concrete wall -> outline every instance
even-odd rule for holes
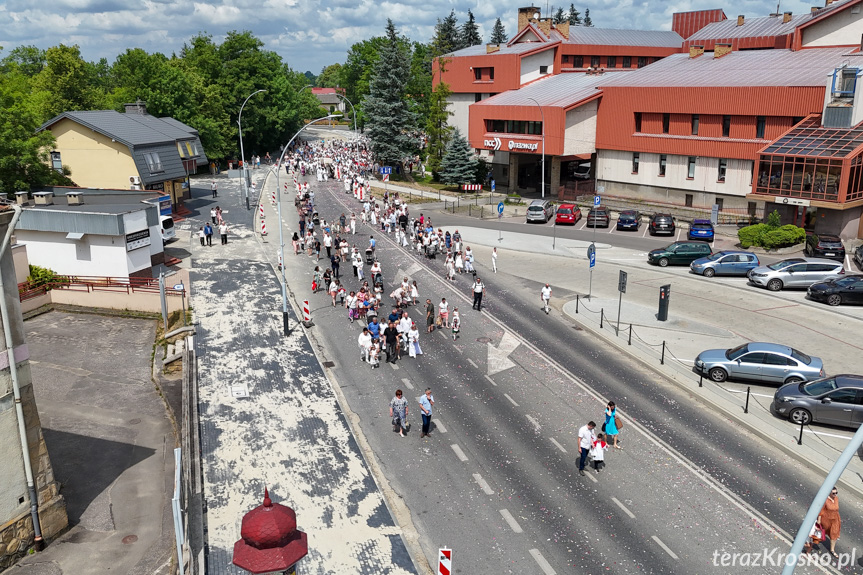
[[[540,66],[548,66],[548,71],[546,75],[552,75],[555,52],[552,48],[535,54],[521,58],[520,85],[545,76],[540,73]]]
[[[855,8],[845,9],[819,22],[813,24],[802,31],[801,43],[804,48],[849,45],[859,46],[861,39],[861,30],[863,30],[863,12],[857,5],[857,14],[852,13]]]
[[[563,155],[566,156],[580,154],[591,154],[595,152],[597,108],[599,102],[595,100],[566,112]]]
[[[56,140],[55,150],[60,152],[62,164],[70,167],[72,180],[81,187],[128,189],[130,184],[129,177],[139,175],[127,146],[86,128],[68,119],[64,119],[52,126],[51,131]]]
[[[16,234],[19,243],[26,245],[30,263],[53,270],[59,274],[110,277],[127,277],[134,272],[151,268],[151,252],[155,249],[162,252],[161,239],[157,229],[151,228],[151,246],[137,249],[130,252],[126,251],[125,236],[86,235],[80,240],[66,240],[66,233],[19,230]]]
[[[454,93],[449,96],[448,100],[449,104],[448,109],[452,114],[448,120],[448,124],[453,127],[459,129],[463,136],[468,137],[469,125],[469,106],[475,102],[475,95],[471,93]]]

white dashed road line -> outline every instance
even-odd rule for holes
[[[491,377],[487,375],[485,375],[485,377],[493,386],[497,386],[497,385]]]
[[[414,387],[407,378],[402,378],[402,381],[404,384],[408,389],[414,389]]]
[[[591,468],[587,467],[585,469],[585,476],[589,479],[595,483],[599,483],[596,477],[594,477],[595,472],[591,472]]]
[[[435,418],[433,421],[436,428],[438,430],[442,433],[447,433],[447,430],[445,426],[440,420]]]
[[[527,414],[526,418],[530,421],[537,431],[541,430],[540,429],[540,425],[534,418]]]
[[[512,399],[508,394],[504,393],[504,395],[515,407],[519,407],[519,404]]]
[[[550,441],[563,453],[567,453],[567,451],[558,441],[553,438],[550,438]]]
[[[394,363],[389,363],[389,364],[393,370],[398,370],[400,369],[399,366]]]
[[[512,530],[513,532],[522,534],[523,530],[516,520],[507,509],[503,509],[499,511],[499,512],[503,518]]]
[[[490,495],[494,495],[495,492],[491,489],[487,482],[484,480],[480,474],[473,474],[473,478],[474,478],[476,482],[485,494]]]
[[[468,357],[467,361],[475,368],[478,369],[478,368],[477,364],[470,359]]]
[[[635,515],[615,497],[610,498],[630,519],[634,519]]]
[[[670,556],[677,561],[679,559],[677,555],[668,547],[656,536],[652,536],[652,539]]]
[[[468,458],[462,450],[457,444],[452,444],[451,447],[460,461],[464,462],[468,461]]]
[[[545,575],[556,575],[556,573],[549,563],[545,559],[539,551],[538,549],[532,549],[529,551]]]

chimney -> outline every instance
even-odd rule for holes
[[[812,17],[816,16],[820,8],[813,6],[810,11]]]
[[[547,36],[550,36],[551,28],[551,18],[543,18],[539,20],[538,25],[539,29]]]
[[[742,26],[744,23],[744,19],[745,21],[744,15],[738,15],[737,20],[737,26]]]
[[[732,52],[732,45],[728,43],[716,43],[714,49],[714,59],[720,58]]]
[[[704,52],[704,46],[700,45],[693,45],[689,47],[689,58],[695,58],[702,55]]]
[[[784,12],[783,15],[783,20],[782,18],[783,23],[787,23],[791,21],[792,17],[792,12]]]
[[[569,33],[570,25],[568,21],[554,25],[558,31],[564,38],[569,39]]]
[[[540,8],[533,6],[526,7],[518,8],[518,33],[529,24],[536,21],[534,16],[540,13]]]
[[[825,7],[830,6],[832,4],[833,0],[825,0]]]
[[[486,47],[486,53],[489,54],[496,52],[500,50],[500,44],[487,44]]]
[[[128,103],[124,104],[124,112],[127,114],[134,114],[145,115],[147,114],[146,107],[146,103],[138,101],[134,103]]]
[[[33,194],[36,205],[53,205],[53,192],[37,192]]]
[[[16,204],[21,206],[28,205],[29,192],[25,190],[21,191],[15,192],[16,198]]]
[[[78,191],[71,191],[66,193],[67,205],[71,206],[76,205],[84,205],[83,195]]]

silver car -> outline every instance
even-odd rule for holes
[[[799,425],[814,422],[854,428],[858,428],[863,422],[863,375],[842,374],[805,383],[795,383],[783,386],[776,391],[770,409],[774,415],[788,419]]]
[[[784,384],[814,380],[825,375],[822,360],[816,357],[809,356],[791,347],[773,343],[751,342],[727,350],[717,349],[702,351],[695,360],[695,372],[708,376],[714,382],[722,382],[728,379],[750,380],[771,384]]]
[[[845,273],[842,263],[827,259],[819,258],[792,258],[752,269],[747,275],[750,283],[766,288],[771,291],[778,291],[784,288],[806,288],[815,283],[843,277]]]
[[[546,223],[549,221],[554,214],[554,207],[552,202],[548,200],[536,199],[538,200],[533,200],[527,209],[526,218],[526,222],[539,221]]]

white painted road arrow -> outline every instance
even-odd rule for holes
[[[508,332],[505,332],[499,344],[496,348],[492,343],[488,343],[488,375],[493,375],[511,368],[515,367],[515,363],[510,360],[508,356],[520,345],[519,341],[512,335]]]

